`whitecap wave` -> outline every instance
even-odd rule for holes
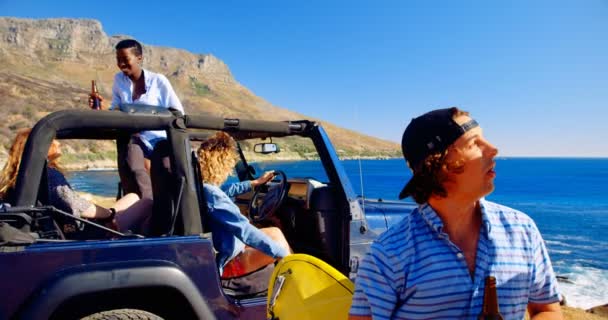
[[[608,290],[605,289],[608,282],[608,270],[585,267],[579,265],[575,265],[570,268],[564,273],[559,274],[568,278],[568,282],[560,282],[559,287],[562,294],[566,297],[567,305],[578,308],[587,309],[597,306],[606,304],[608,301]]]
[[[554,234],[549,235],[543,235],[546,243],[555,243],[564,244],[565,242],[577,241],[593,244],[606,244],[606,241],[595,239],[590,238],[585,235],[570,235]]]
[[[550,254],[557,254],[568,255],[572,253],[572,250],[563,250],[555,249],[551,249],[549,250]]]
[[[586,239],[585,240],[581,239],[570,239],[579,243],[573,242],[568,242],[556,240],[545,240],[546,245],[550,250],[554,248],[571,248],[581,250],[592,250],[592,253],[597,247],[601,248],[608,247],[608,242],[602,241],[598,241]],[[576,237],[579,238],[581,237]]]

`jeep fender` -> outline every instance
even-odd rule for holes
[[[165,261],[164,261],[149,260],[145,261],[137,261],[110,263],[90,264],[66,269],[56,274],[39,288],[36,292],[21,309],[19,319],[49,319],[62,303],[79,295],[119,289],[154,287],[166,287],[173,288],[184,296],[199,319],[216,319],[208,305],[188,276],[176,265]]]

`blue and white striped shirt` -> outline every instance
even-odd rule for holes
[[[559,301],[556,278],[543,240],[534,222],[525,213],[481,199],[480,204],[482,215],[482,225],[477,250],[474,280],[470,275],[463,252],[449,240],[440,218],[428,204],[422,205],[379,237],[372,245],[369,252],[361,263],[356,280],[356,286],[350,315],[372,315],[374,319],[476,319],[482,308],[485,276],[496,276],[500,311],[506,319],[523,319],[528,302],[547,304]]]

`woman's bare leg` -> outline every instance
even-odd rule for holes
[[[127,209],[137,202],[137,201],[141,199],[139,197],[136,193],[130,193],[123,196],[123,197],[116,201],[114,205],[114,209],[119,213]]]
[[[252,272],[274,262],[276,259],[267,255],[261,251],[250,246],[246,246],[244,251],[239,254],[226,265],[222,277],[227,278],[233,277]],[[281,230],[275,227],[259,229],[263,232],[279,245],[288,249],[289,253],[293,253]],[[233,270],[238,270],[239,274],[233,274]],[[238,266],[234,267],[230,265],[237,264]]]
[[[247,246],[244,251],[236,257],[240,257],[242,263],[246,266],[251,265],[252,267],[246,269],[251,269],[255,270],[261,267],[270,263],[274,262],[275,259],[267,255],[261,251],[252,247]],[[267,235],[280,246],[286,248],[291,254],[292,252],[287,241],[282,232],[279,228],[273,227],[266,228],[262,228],[259,230]]]
[[[130,230],[137,232],[137,231],[144,232],[139,230],[140,226],[144,223],[151,213],[152,209],[153,200],[145,198],[147,199],[141,199],[126,209],[117,214],[115,220],[118,227],[118,231],[123,232]]]
[[[276,242],[276,243],[285,248],[291,253],[293,253],[284,235],[280,229],[276,227],[268,227],[259,229],[263,232]]]

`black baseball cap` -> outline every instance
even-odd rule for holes
[[[452,106],[452,108],[440,109],[431,111],[411,120],[411,121],[404,131],[402,139],[402,151],[407,164],[415,176],[423,161],[430,155],[444,152],[452,144],[463,134],[469,130],[478,126],[478,124],[475,120],[471,120],[464,124],[460,125],[454,121],[453,116],[459,109]],[[414,187],[411,179],[399,194],[399,199],[403,199],[410,195]]]

